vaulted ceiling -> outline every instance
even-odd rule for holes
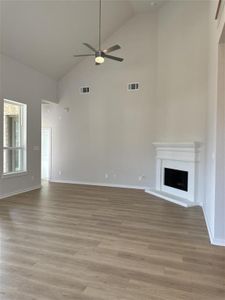
[[[85,41],[97,47],[98,31],[97,32],[98,17],[98,0],[84,0],[80,1],[76,0],[59,0],[61,1],[50,0],[18,1],[6,0],[1,2],[1,22],[0,26],[1,42],[1,53],[9,56],[55,79],[59,79],[71,69],[79,60],[73,58],[73,53],[84,53],[87,49],[81,44]],[[102,35],[104,40],[114,32],[131,17],[138,13],[144,12],[148,10],[154,9],[163,1],[159,0],[103,0],[102,9],[103,14],[102,19]]]

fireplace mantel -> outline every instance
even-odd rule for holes
[[[199,157],[201,143],[197,142],[184,142],[180,143],[158,142],[153,143],[156,151],[156,182],[155,187],[150,188],[145,191],[149,193],[164,199],[183,206],[188,207],[198,205],[197,198],[198,173]],[[175,170],[180,170],[188,172],[188,191],[183,191],[177,188],[175,188],[166,185],[164,180],[166,167]]]

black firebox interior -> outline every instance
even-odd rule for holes
[[[164,185],[174,188],[179,189],[183,191],[188,191],[188,172],[186,171],[179,170],[167,168],[165,168],[164,177]]]

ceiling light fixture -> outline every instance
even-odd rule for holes
[[[104,58],[105,57],[101,56],[101,52],[100,54],[98,53],[95,58],[95,62],[98,64],[100,64],[104,63]]]
[[[104,58],[102,56],[98,56],[95,58],[95,62],[99,64],[102,64],[104,62]]]

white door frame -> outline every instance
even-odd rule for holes
[[[49,165],[48,172],[48,176],[45,178],[42,177],[42,165],[41,168],[41,175],[42,179],[47,180],[51,180],[52,174],[52,128],[48,127],[43,127],[42,130],[42,137],[43,135],[43,131],[48,131],[49,133],[49,151],[48,155],[49,159],[49,162],[48,167]],[[41,166],[42,164],[42,160],[43,156],[42,156],[43,154],[41,153]]]

